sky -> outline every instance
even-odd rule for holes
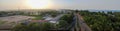
[[[120,10],[120,0],[48,0],[52,2],[52,4],[51,2],[52,6],[48,6],[50,7],[45,9],[92,9],[105,10]],[[19,9],[17,8],[24,9],[31,9],[31,7],[26,4],[27,1],[31,1],[29,0],[0,0],[0,10],[4,10],[15,9]],[[47,5],[46,3],[45,5]],[[39,3],[38,2],[38,4],[39,4]],[[32,9],[33,9],[33,8],[32,7]]]

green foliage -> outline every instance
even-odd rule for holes
[[[73,20],[71,19],[73,19],[73,15],[71,14],[67,14],[63,16],[59,19],[62,20],[63,20],[70,24]]]
[[[20,15],[32,16],[30,15],[35,16],[33,15],[41,16],[45,16],[47,14],[52,15],[54,17],[58,15],[59,14],[58,11],[54,11],[56,10],[52,11],[48,10],[50,11],[37,11],[33,12],[25,11],[0,11],[0,17],[7,16]]]
[[[44,23],[31,23],[27,25],[21,24],[16,25],[12,30],[13,31],[49,31],[47,30],[54,28],[51,26],[54,26],[50,23],[46,22]]]
[[[33,18],[33,20],[42,20],[43,19],[42,16],[36,15],[32,16],[36,18]]]
[[[59,13],[56,11],[44,11],[46,12],[41,12],[41,15],[44,16],[47,14],[51,15],[52,17],[56,17]]]
[[[59,26],[57,27],[61,28],[66,27],[68,24],[66,21],[62,20],[60,21],[59,22]]]
[[[120,16],[117,15],[120,15],[120,14],[115,12],[116,13],[108,12],[108,14],[106,14],[103,12],[95,12],[83,11],[78,12],[82,15],[85,21],[92,30],[93,31],[119,31],[120,27]]]
[[[0,11],[0,17],[8,16],[19,15],[23,15],[24,13],[20,11]]]
[[[4,21],[0,20],[0,25],[4,24],[6,21]]]

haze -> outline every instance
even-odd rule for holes
[[[44,8],[44,9],[99,9],[99,10],[120,10],[120,2],[119,2],[120,0],[46,0],[46,1],[42,1],[42,2],[44,2],[44,3],[42,3],[40,2],[40,3],[35,4],[33,1],[31,4],[26,4],[27,3],[27,1],[30,1],[30,0],[0,0],[0,10],[9,10],[9,9],[17,9],[20,8],[20,9],[43,9]],[[46,3],[46,2],[50,1],[49,3]],[[43,5],[47,5],[47,7]],[[41,4],[40,6],[39,4]],[[50,3],[50,2],[52,2]],[[50,4],[48,5],[48,4]],[[36,5],[38,5],[36,6]],[[41,1],[41,0],[40,0]],[[39,2],[39,1],[38,2]],[[32,6],[31,6],[32,5]],[[38,7],[37,7],[38,6]],[[44,7],[43,6],[44,6]]]

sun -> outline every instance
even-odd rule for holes
[[[27,5],[32,8],[35,9],[40,9],[49,8],[51,4],[52,4],[50,0],[27,0]]]

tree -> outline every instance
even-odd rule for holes
[[[82,11],[80,12],[79,12],[82,16],[85,21],[92,30],[93,31],[119,31],[120,27],[120,15],[119,17],[120,14],[115,12],[114,13],[110,12],[107,13],[109,14],[104,13],[104,10],[102,13],[98,12],[86,12]],[[111,14],[113,15],[108,15]]]
[[[62,20],[63,20],[70,24],[73,20],[73,15],[71,14],[67,14],[63,16],[59,19]]]
[[[57,27],[61,28],[66,27],[68,24],[66,21],[62,20],[60,21],[59,22],[59,26]]]
[[[12,30],[13,31],[47,31],[52,28],[53,28],[53,25],[50,24],[52,23],[46,22],[42,23],[30,23],[26,25],[22,24],[19,24],[15,26]]]

